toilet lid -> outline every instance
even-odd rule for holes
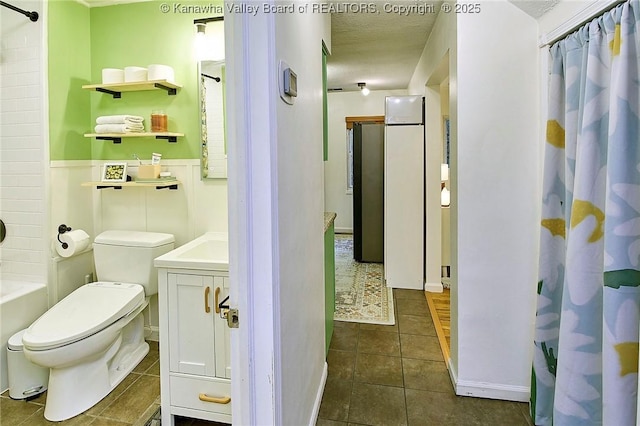
[[[47,311],[28,328],[23,336],[24,346],[34,350],[43,350],[58,347],[87,337],[105,328],[133,310],[144,301],[144,290],[142,286],[137,284],[97,282],[84,285],[70,294]]]

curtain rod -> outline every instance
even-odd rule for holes
[[[553,30],[541,36],[539,42],[539,48],[549,46],[583,26],[595,18],[611,10],[620,4],[628,0],[596,0],[559,26]]]
[[[216,77],[208,75],[209,74],[201,73],[202,76],[215,80],[216,82],[220,82],[220,77]]]
[[[205,24],[211,22],[225,21],[224,20],[224,16],[216,16],[218,17],[214,17],[197,19],[194,20],[194,24],[204,23]]]
[[[22,14],[29,18],[32,22],[36,22],[38,20],[39,16],[37,12],[33,11],[32,12],[26,11],[3,1],[0,1],[0,5]]]

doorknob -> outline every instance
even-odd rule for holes
[[[1,219],[0,221],[0,242],[1,244],[4,240],[6,236],[6,227],[3,221]]]

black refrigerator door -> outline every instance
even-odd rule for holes
[[[353,221],[354,231],[354,260],[361,262],[375,262],[382,263],[384,258],[384,125],[371,123],[354,123],[353,131],[354,153],[354,169],[353,208],[354,216]]]

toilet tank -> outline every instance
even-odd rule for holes
[[[141,284],[145,289],[145,296],[150,296],[157,293],[158,280],[157,272],[153,265],[154,258],[170,251],[174,248],[174,238],[173,234],[132,231],[124,231],[110,230],[97,235],[93,245],[94,257],[98,281],[130,283]]]

